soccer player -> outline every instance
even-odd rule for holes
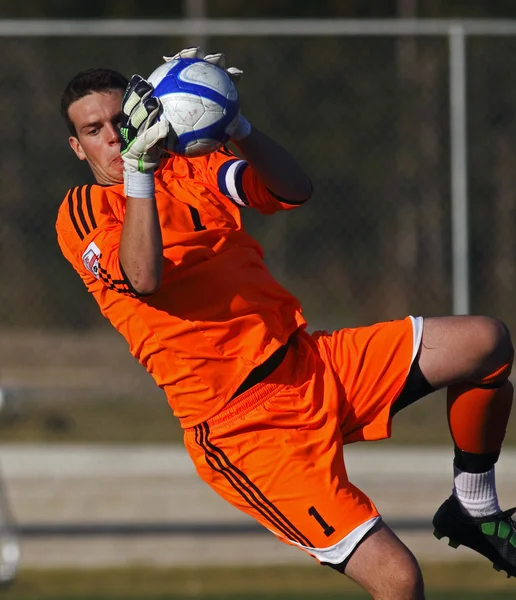
[[[383,521],[371,499],[349,481],[344,464],[343,444],[388,438],[395,413],[439,388],[447,388],[449,425],[455,446],[453,491],[434,515],[435,534],[476,550],[510,575],[516,575],[516,528],[509,512],[499,510],[494,474],[512,405],[513,389],[509,379],[514,351],[506,325],[490,317],[475,316],[431,318],[413,317],[363,327],[308,334],[299,302],[271,276],[264,264],[261,246],[243,230],[240,211],[254,208],[265,214],[300,207],[311,195],[311,181],[291,155],[242,116],[232,141],[238,155],[226,149],[195,159],[160,155],[159,144],[170,126],[156,118],[160,102],[151,96],[153,86],[137,75],[128,82],[120,73],[107,69],[93,69],[74,76],[62,95],[62,112],[70,131],[69,143],[79,159],[88,161],[98,185],[82,185],[69,190],[58,212],[57,227],[59,246],[114,327],[126,338],[130,350],[160,385],[184,430],[185,445],[201,478],[225,499],[254,518],[288,544],[294,545],[357,582],[377,600],[421,600],[424,596],[421,572],[413,555]],[[225,69],[223,55],[208,55],[203,58]],[[204,57],[199,49],[186,49],[177,56]]]

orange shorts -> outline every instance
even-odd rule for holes
[[[200,425],[185,430],[185,444],[201,478],[226,500],[254,518],[284,541],[302,548],[321,562],[340,564],[380,517],[372,501],[348,480],[342,446],[352,442],[388,438],[391,430],[390,408],[402,390],[414,358],[418,352],[422,331],[422,319],[408,317],[404,320],[381,323],[368,327],[340,330],[330,334],[297,332],[287,353],[279,367],[263,381],[234,399],[218,414]]]

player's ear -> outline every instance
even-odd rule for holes
[[[80,143],[77,137],[73,136],[69,136],[69,143],[72,149],[80,160],[86,160],[86,156]]]

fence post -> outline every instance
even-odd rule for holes
[[[453,314],[469,314],[470,306],[468,229],[467,156],[466,103],[466,77],[465,58],[466,48],[464,27],[458,23],[449,27],[449,57],[450,118],[451,152],[451,179],[452,281]]]

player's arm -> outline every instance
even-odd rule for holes
[[[231,140],[265,186],[277,199],[291,205],[301,204],[310,198],[312,191],[311,181],[295,158],[279,144],[250,124],[241,114]],[[179,58],[200,58],[224,70],[236,85],[243,73],[240,69],[233,67],[226,68],[225,61],[225,55],[221,53],[205,55],[200,48],[187,48],[171,57],[164,57],[167,61]]]
[[[236,129],[231,137],[231,141],[269,191],[280,200],[284,200],[288,204],[300,204],[309,199],[312,193],[312,184],[310,179],[296,159],[282,146],[248,122],[241,114]],[[225,68],[225,55],[220,53],[206,56],[203,58],[224,69],[236,86],[243,72],[239,69],[234,67]]]
[[[161,281],[163,254],[162,236],[154,191],[154,172],[160,162],[158,144],[168,133],[168,122],[157,120],[160,106],[158,100],[152,96],[153,86],[138,75],[133,75],[122,100],[121,135],[121,154],[124,161],[124,174],[126,201],[126,209],[120,241],[119,256],[121,266],[126,277],[136,292],[141,295],[153,294],[160,287]]]
[[[120,243],[119,256],[121,265],[124,273],[134,289],[142,296],[151,294],[159,289],[161,282],[162,256],[163,249],[159,221],[154,197],[144,198],[135,198],[128,196]]]
[[[291,203],[302,203],[310,198],[312,191],[311,181],[295,158],[280,145],[241,117],[242,121],[238,128],[236,133],[231,140],[268,189],[277,197]]]

